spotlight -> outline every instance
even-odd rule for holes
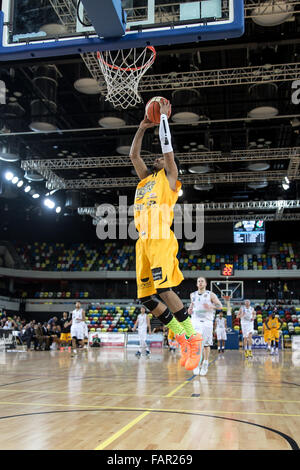
[[[56,208],[56,212],[58,215],[61,211],[61,207],[59,206],[57,207]]]
[[[31,190],[31,186],[29,185],[28,185],[24,188],[24,192],[27,193]]]
[[[37,193],[34,193],[32,196],[32,198],[36,199],[40,197],[41,196]]]
[[[17,186],[18,188],[22,187],[24,183],[23,180],[19,180],[21,181],[18,181]]]
[[[11,181],[14,185],[15,184],[19,181],[19,178],[16,176],[14,176]]]
[[[181,188],[179,192],[179,197],[183,195],[183,191]]]
[[[284,178],[286,183],[289,184],[290,182],[287,176],[284,177],[286,178]]]
[[[44,205],[50,209],[52,209],[56,206],[55,205],[54,201],[50,200],[52,199],[46,198],[44,200]]]
[[[13,179],[14,175],[11,171],[7,171],[5,174],[5,178],[7,181],[11,181]]]
[[[282,186],[284,190],[288,190],[289,188],[289,184],[285,183],[282,183]]]

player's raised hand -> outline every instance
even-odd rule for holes
[[[159,104],[160,106],[160,113],[165,115],[168,116],[171,114],[171,104],[168,100],[164,99],[162,99]]]
[[[158,124],[156,124],[152,122],[145,116],[143,120],[141,122],[139,126],[142,129],[146,129],[151,128],[156,126]]]

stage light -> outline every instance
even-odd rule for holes
[[[7,171],[5,174],[5,178],[7,181],[11,181],[13,179],[14,175],[11,171]]]
[[[20,179],[16,176],[14,176],[11,181],[13,183],[11,184],[16,184],[19,180]]]
[[[55,205],[54,201],[48,198],[45,198],[44,201],[44,205],[50,209],[52,209],[56,206]]]

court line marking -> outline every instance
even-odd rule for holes
[[[112,443],[114,441],[121,436],[139,422],[144,418],[150,414],[150,411],[146,411],[130,422],[110,437],[104,441],[98,446],[93,450],[102,450]]]
[[[102,443],[93,450],[103,450],[113,442],[120,437],[135,425],[143,419],[150,414],[150,411],[147,411],[142,414],[130,422],[118,431],[111,436],[111,437],[107,439]],[[166,398],[170,397],[180,389],[185,386],[188,382],[185,380],[185,381],[173,390],[166,395],[165,396]]]
[[[10,405],[17,406],[15,405],[30,406],[59,407],[77,407],[89,409],[89,408],[103,410],[107,409],[114,410],[125,410],[135,412],[137,411],[142,412],[167,412],[188,413],[201,414],[205,413],[230,414],[261,416],[291,417],[300,417],[300,414],[276,413],[257,412],[237,411],[211,410],[183,409],[154,408],[144,407],[126,407],[110,406],[74,404],[41,403],[23,402],[10,402],[6,401],[4,402],[0,402],[0,405]]]
[[[173,394],[189,382],[187,381],[166,395],[144,394],[136,394],[116,393],[94,392],[77,392],[75,391],[71,393],[79,396],[81,395],[86,396],[104,396],[111,397],[118,396],[120,397],[159,398],[190,399],[192,396],[176,395]],[[256,398],[252,399],[249,397],[244,398],[222,397],[201,396],[196,398],[200,400],[210,400],[239,401],[255,402],[280,403],[292,403],[299,404],[300,400],[292,400],[258,399]],[[3,390],[0,389],[0,393],[2,392],[25,393],[35,393],[51,395],[66,395],[71,396],[69,391],[64,392],[60,391],[38,390],[7,389]]]
[[[173,396],[176,392],[182,388],[187,384],[189,383],[188,380],[184,380],[186,381],[184,382],[169,393],[168,394],[163,396],[163,398],[166,397],[164,398],[169,398]]]
[[[203,414],[190,413],[176,411],[171,413],[194,416],[205,417],[219,419],[228,420],[234,422],[251,425],[273,432],[277,434],[286,440],[291,447],[292,450],[299,450],[299,447],[297,443],[294,439],[278,430],[264,426],[259,424],[227,417],[209,415]],[[93,410],[95,409],[87,410],[64,410],[46,411],[30,413],[25,413],[14,415],[0,417],[0,420],[5,419],[24,417],[39,415],[53,414],[57,413],[88,412],[96,412],[100,410]],[[101,411],[116,411],[109,408],[107,408]],[[117,411],[127,412],[129,410],[122,409]],[[157,411],[163,413],[170,413],[169,411]]]

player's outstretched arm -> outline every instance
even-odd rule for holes
[[[215,306],[217,309],[222,310],[223,307],[222,304],[216,295],[217,294],[211,293],[211,301]]]
[[[133,140],[130,151],[130,158],[133,165],[138,176],[141,180],[145,178],[149,175],[149,171],[146,165],[141,157],[141,148],[144,134],[146,129],[156,125],[152,123],[145,117],[141,122]]]
[[[160,105],[160,111],[161,115],[160,119],[159,134],[161,143],[162,151],[165,161],[165,165],[167,173],[167,177],[170,185],[170,188],[175,191],[176,189],[176,184],[178,177],[178,169],[174,158],[174,154],[171,141],[171,135],[168,122],[168,115],[170,111],[171,105],[169,101],[165,100],[161,100]]]

